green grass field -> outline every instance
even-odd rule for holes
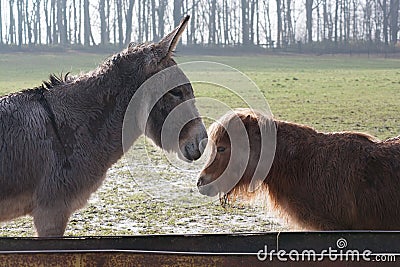
[[[219,62],[235,68],[249,76],[259,88],[268,102],[275,117],[279,119],[310,125],[321,131],[360,131],[369,133],[381,139],[400,135],[400,118],[398,105],[400,100],[400,59],[369,58],[361,56],[250,56],[225,57],[203,56],[177,56],[177,62],[206,61]],[[180,172],[169,166],[158,150],[148,145],[136,146],[134,151],[139,157],[149,155],[149,162],[122,160],[113,167],[101,189],[93,195],[87,207],[73,215],[67,229],[66,235],[124,235],[158,233],[244,232],[280,230],[285,229],[264,209],[258,205],[250,206],[239,204],[232,208],[223,209],[214,201],[199,206],[189,205],[180,205],[181,201],[187,203],[199,196],[194,196],[196,176],[195,172]],[[35,87],[48,78],[49,73],[63,73],[70,72],[75,75],[95,68],[108,55],[74,53],[60,54],[24,54],[2,54],[0,58],[0,94],[7,94],[22,89]],[[150,186],[146,181],[151,181],[154,185],[154,179],[172,183],[183,179],[190,184],[191,190],[177,192],[178,197],[173,197],[169,200],[149,197],[143,187]],[[225,90],[212,85],[194,84],[196,96],[216,98],[231,107],[239,107],[243,105],[242,101]],[[0,224],[0,236],[30,236],[34,234],[30,218],[24,218]],[[132,170],[125,170],[127,165],[132,165]]]
[[[354,130],[367,132],[381,138],[386,138],[400,133],[400,126],[397,106],[400,99],[400,59],[371,58],[356,56],[257,56],[224,57],[206,56],[191,57],[178,55],[177,62],[187,62],[200,60],[223,63],[242,71],[252,79],[264,94],[276,118],[307,124],[324,131],[333,131]],[[3,54],[0,59],[0,94],[5,94],[22,89],[36,86],[48,78],[49,72],[58,74],[69,72],[75,75],[93,69],[109,55],[101,54],[83,54],[79,53],[57,54],[21,54]],[[224,95],[226,91],[218,90],[214,87],[202,87],[196,86],[197,96],[209,96],[221,99],[228,104],[235,107],[240,106],[240,102],[234,102],[231,98]]]

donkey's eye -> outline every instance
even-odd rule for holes
[[[217,152],[219,152],[220,153],[225,151],[225,147],[220,146],[218,147],[217,148]]]
[[[172,89],[174,90],[170,90],[169,93],[175,97],[180,98],[184,97],[183,96],[183,92],[181,90],[177,89]]]

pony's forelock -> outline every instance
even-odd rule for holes
[[[211,125],[209,129],[209,133],[210,139],[216,142],[223,138],[226,133],[227,135],[227,129],[230,122],[236,118],[238,118],[242,121],[246,120],[244,119],[248,117],[249,117],[253,120],[258,121],[262,121],[264,117],[258,112],[251,109],[240,108],[236,109],[235,109],[228,112],[224,115],[217,121],[216,121]]]

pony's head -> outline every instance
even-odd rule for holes
[[[248,195],[250,187],[254,181],[263,182],[269,172],[264,170],[260,177],[255,177],[258,166],[260,160],[262,139],[261,131],[270,128],[272,121],[267,119],[258,112],[248,109],[238,109],[223,116],[219,121],[212,124],[209,130],[209,138],[207,146],[208,154],[208,161],[200,174],[197,185],[200,193],[209,196],[214,196],[218,194],[227,195],[237,194]],[[263,165],[263,161],[259,164]],[[259,182],[256,186],[260,186]]]
[[[172,55],[189,20],[189,16],[186,16],[176,28],[157,43],[132,44],[120,55],[132,64],[136,66],[136,71],[142,79],[138,79],[137,89],[133,98],[137,100],[134,105],[136,120],[142,133],[154,141],[155,144],[165,150],[175,152],[183,159],[190,161],[198,159],[201,155],[200,142],[207,138],[207,133],[194,102],[194,94],[193,89],[188,79],[173,59]]]

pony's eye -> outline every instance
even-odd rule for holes
[[[172,89],[174,90],[170,90],[169,93],[175,97],[180,98],[184,97],[183,96],[183,92],[181,90],[177,89]]]
[[[220,146],[218,147],[217,148],[217,152],[219,152],[220,153],[225,151],[225,147]]]

